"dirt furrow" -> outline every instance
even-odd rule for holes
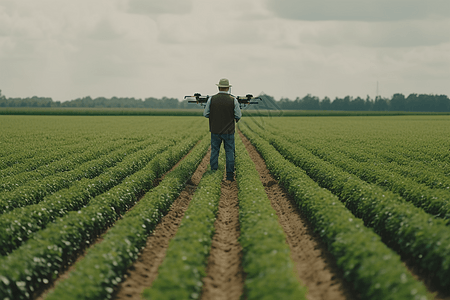
[[[96,239],[88,245],[82,249],[78,255],[72,263],[68,266],[61,270],[57,279],[50,284],[45,288],[37,293],[34,298],[36,300],[43,300],[46,296],[49,293],[62,281],[68,278],[70,274],[74,269],[78,261],[82,260],[86,254],[87,249],[102,241],[104,236],[110,228],[107,229]],[[197,169],[192,176],[189,182],[187,182],[186,187],[180,194],[179,198],[175,200],[173,204],[172,203],[172,208],[177,206],[177,202],[178,203],[183,203],[183,201],[179,199],[186,196],[186,194],[189,195],[189,202],[192,197],[194,191],[205,171],[209,162],[209,155],[210,153],[208,149],[208,152]],[[167,172],[159,178],[154,180],[153,185],[154,187],[158,186],[165,176],[176,168],[180,163],[192,150],[192,149]],[[126,299],[140,299],[139,297],[137,298],[123,298]],[[187,209],[187,205],[185,206],[183,212]],[[138,201],[144,196],[140,196]],[[134,207],[134,206],[129,209],[131,211]],[[159,223],[158,227],[162,225]],[[123,281],[121,285],[125,284]],[[184,204],[178,204],[179,206]],[[180,217],[180,221],[183,216]]]
[[[153,232],[148,238],[145,248],[141,252],[136,262],[130,267],[125,276],[126,277],[117,288],[113,299],[120,300],[140,300],[142,291],[146,288],[150,286],[157,276],[158,269],[165,257],[169,242],[175,235],[195,190],[208,166],[210,154],[210,150],[208,152],[180,195],[173,203],[170,210],[166,216],[164,216]]]
[[[212,241],[211,250],[206,271],[207,275],[203,280],[204,284],[201,299],[204,300],[238,300],[243,293],[244,279],[244,274],[241,263],[242,253],[242,249],[238,240],[240,235],[238,195],[237,181],[231,182],[223,180],[221,187],[221,196],[219,202],[219,208],[215,224],[215,234]]]
[[[300,279],[308,288],[307,298],[310,300],[347,299],[358,299],[348,283],[343,280],[342,274],[335,264],[335,260],[327,250],[325,246],[314,232],[308,221],[296,207],[293,199],[278,183],[271,175],[265,164],[263,159],[248,139],[239,132],[246,148],[255,164],[260,177],[272,206],[276,211],[280,224],[285,232],[290,249],[292,258],[296,265],[296,270]]]

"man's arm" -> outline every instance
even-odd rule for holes
[[[210,112],[210,107],[211,97],[209,97],[206,104],[205,109],[203,113],[204,117],[209,118]]]
[[[235,97],[234,100],[234,113],[235,121],[237,122],[241,119],[242,115],[242,114],[238,100]]]

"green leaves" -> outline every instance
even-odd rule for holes
[[[243,267],[246,274],[245,287],[245,298],[250,299],[305,299],[306,288],[301,285],[293,269],[293,263],[289,256],[290,251],[283,231],[278,222],[275,210],[272,208],[253,162],[250,158],[241,140],[236,139],[236,177],[239,189],[239,218],[241,225],[241,233],[240,240],[243,250]]]
[[[203,176],[192,198],[174,238],[170,241],[165,258],[158,270],[158,276],[153,283],[151,288],[144,290],[143,295],[144,299],[159,299],[163,300],[168,299],[199,299],[203,284],[202,280],[206,275],[205,271],[207,260],[209,254],[214,233],[214,224],[218,208],[221,191],[221,181],[223,177],[225,162],[225,151],[222,150],[219,157],[220,162],[218,171],[208,170]]]
[[[204,138],[180,164],[176,169],[167,174],[160,184],[149,192],[137,203],[133,209],[125,214],[105,235],[103,241],[88,251],[84,259],[76,265],[76,269],[67,280],[61,283],[47,299],[109,299],[116,285],[120,282],[128,267],[135,261],[140,250],[145,244],[147,237],[154,229],[159,222],[162,216],[166,214],[172,203],[179,194],[185,183],[195,170],[203,157],[209,145],[208,140]],[[175,151],[161,155],[168,164],[162,171],[180,159],[190,148],[185,144],[180,147],[183,151],[177,152]],[[196,139],[192,139],[188,145],[193,145]]]
[[[60,190],[44,198],[40,203],[16,209],[3,215],[0,220],[0,253],[4,255],[10,252],[21,244],[30,234],[46,227],[47,224],[53,221],[57,218],[65,215],[70,211],[78,210],[89,203],[92,198],[107,191],[115,186],[119,185],[124,178],[143,168],[154,156],[171,146],[170,142],[161,142],[147,141],[136,146],[128,147],[117,150],[110,155],[84,164],[90,169],[94,169],[99,173],[105,171],[93,179],[84,178],[79,181],[75,181],[70,188]],[[150,188],[151,182],[147,182],[140,187],[141,190],[146,190]],[[119,160],[123,160],[116,165],[108,169],[107,160],[110,164],[114,164]],[[130,153],[123,158],[123,152]],[[145,149],[136,152],[132,149],[138,150],[142,148]],[[159,170],[154,170],[155,175]],[[158,167],[160,164],[154,165]],[[25,224],[23,226],[17,224]]]
[[[369,183],[347,172],[338,166],[350,166],[345,157],[337,156],[332,149],[328,149],[329,162],[321,159],[306,149],[299,143],[294,143],[274,134],[262,132],[260,134],[268,141],[288,160],[304,170],[308,175],[322,187],[327,189],[336,195],[355,216],[363,219],[366,226],[371,227],[381,236],[384,242],[404,257],[415,261],[415,264],[428,273],[439,286],[446,288],[450,283],[450,270],[446,263],[450,254],[450,248],[440,247],[430,247],[430,245],[450,245],[450,228],[446,226],[447,222],[431,215],[407,201],[401,196],[378,185]],[[365,173],[364,178],[380,178],[382,171],[376,172],[373,168],[356,171],[357,176],[361,172]],[[412,181],[402,180],[392,175],[389,180],[393,180],[392,186],[396,185],[401,186]],[[449,206],[442,205],[443,199],[435,198],[436,202],[441,203],[441,208],[445,210]],[[429,202],[425,194],[420,205],[426,206]],[[420,185],[416,184],[411,186],[410,190],[415,191]],[[383,181],[384,186],[389,184]],[[442,189],[436,192],[443,193]],[[427,260],[422,258],[427,256]]]
[[[281,182],[295,198],[298,206],[302,210],[325,242],[336,260],[339,267],[343,270],[346,280],[353,283],[355,289],[361,294],[361,298],[368,299],[428,299],[426,288],[419,282],[415,280],[405,267],[397,254],[382,243],[380,237],[371,230],[365,227],[363,221],[354,216],[344,205],[339,198],[327,190],[322,188],[307,175],[320,179],[327,185],[345,186],[345,184],[352,181],[351,176],[342,176],[334,170],[324,168],[315,162],[311,162],[301,155],[295,157],[305,162],[302,167],[308,166],[309,175],[302,170],[283,158],[281,154],[266,141],[241,124],[240,128],[256,147],[265,160],[269,169]],[[281,146],[286,149],[286,140]],[[314,177],[321,173],[324,177]],[[350,190],[354,190],[356,186],[352,185]],[[411,291],[415,291],[413,296]]]
[[[72,211],[52,223],[45,229],[38,232],[21,247],[1,260],[2,270],[0,274],[9,279],[13,286],[18,282],[26,282],[26,292],[12,289],[11,294],[0,285],[0,296],[21,299],[27,298],[27,294],[43,285],[42,279],[50,280],[53,273],[68,263],[71,259],[85,244],[90,242],[98,235],[103,232],[106,227],[111,225],[135,203],[142,190],[146,190],[153,184],[153,180],[160,176],[185,155],[198,140],[198,136],[192,135],[191,137],[173,147],[173,150],[160,154],[149,163],[143,166],[141,170],[126,178],[121,184],[117,185],[107,192],[100,195],[91,200],[88,206],[82,208],[78,211]],[[171,186],[170,191],[178,186]],[[44,257],[45,263],[39,260]],[[163,195],[168,195],[166,190]],[[159,170],[158,174],[153,170]],[[29,276],[30,280],[26,280]]]

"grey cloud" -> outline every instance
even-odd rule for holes
[[[405,47],[430,46],[442,44],[450,42],[450,33],[448,30],[450,21],[435,22],[419,21],[405,21],[403,22],[373,23],[351,22],[338,23],[332,22],[314,31],[301,33],[299,38],[301,42],[317,44],[325,46],[344,45],[353,45],[367,47]]]
[[[8,28],[10,27],[9,22],[6,22],[6,16],[2,16],[1,12],[0,15],[0,37],[4,36],[8,36],[9,34],[10,29]]]
[[[122,34],[115,28],[113,26],[111,21],[107,19],[101,19],[103,20],[99,21],[93,30],[88,36],[89,38],[101,40],[107,40],[116,39],[122,37]]]
[[[11,14],[14,10],[17,5],[17,1],[9,0],[0,0],[0,11],[2,11],[8,14]]]
[[[132,78],[138,76],[142,66],[138,62],[134,60],[133,51],[133,46],[122,42],[119,40],[113,40],[105,41],[100,43],[94,40],[81,42],[79,51],[69,56],[72,61],[69,72],[72,79],[78,83],[99,82],[113,78]]]
[[[223,45],[228,45],[230,44],[240,46],[238,45],[258,44],[264,41],[264,36],[256,26],[239,24],[237,21],[234,25],[224,29],[212,29],[201,31],[195,30],[196,26],[191,27],[167,26],[160,26],[159,30],[158,39],[161,43],[174,44],[204,44],[212,46]],[[193,36],[192,32],[196,32]]]
[[[446,0],[343,0],[265,0],[269,9],[281,18],[311,21],[343,20],[350,21],[366,21],[370,22],[383,21],[416,20],[432,17],[442,17],[446,18],[450,17],[450,1]]]
[[[267,25],[261,23],[261,21],[253,19],[249,20],[235,19],[235,18],[222,15],[213,15],[209,14],[204,16],[204,18],[193,17],[189,15],[187,16],[166,16],[163,18],[157,18],[156,22],[158,30],[158,41],[164,44],[188,44],[197,45],[202,44],[206,46],[229,45],[227,44],[237,45],[260,44],[267,40]]]
[[[192,12],[192,0],[163,0],[165,1],[157,0],[130,0],[128,4],[128,11],[132,13],[141,14],[186,14]]]

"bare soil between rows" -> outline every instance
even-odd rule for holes
[[[346,282],[334,259],[302,213],[296,206],[293,199],[269,172],[263,159],[248,139],[239,132],[241,138],[260,175],[261,180],[272,206],[275,210],[280,224],[286,235],[286,241],[290,248],[291,257],[295,264],[295,270],[302,284],[308,288],[307,299],[312,300],[344,299],[349,300],[360,299],[353,290],[350,283]],[[244,290],[245,273],[242,267],[242,249],[239,243],[240,228],[239,221],[239,207],[237,183],[223,180],[221,187],[221,195],[211,250],[206,270],[207,275],[203,280],[204,284],[200,300],[239,300]],[[136,262],[129,268],[122,283],[116,288],[113,299],[120,300],[128,300],[141,299],[142,291],[150,286],[157,276],[159,267],[163,261],[170,241],[175,235],[195,191],[209,163],[210,151],[206,155],[180,195],[173,203],[169,212],[162,219],[153,232],[148,238],[146,246],[141,252]],[[62,273],[55,284],[68,277],[75,264]],[[450,300],[446,295],[439,295],[436,290],[430,289],[439,300]],[[41,300],[46,293],[54,287],[49,287],[37,300]],[[102,241],[100,236],[96,243]],[[163,179],[157,179],[156,184]],[[82,254],[77,261],[83,258]]]
[[[238,188],[235,180],[233,182],[222,180],[218,213],[215,223],[215,234],[213,237],[210,254],[206,270],[207,275],[203,280],[204,284],[200,300],[239,300],[243,292],[245,276],[242,266],[242,248],[239,242],[240,231],[239,214]]]
[[[344,299],[351,300],[359,298],[352,289],[350,284],[344,281],[342,273],[338,268],[333,257],[327,250],[325,245],[314,232],[313,228],[309,223],[306,218],[296,207],[293,199],[270,173],[263,159],[255,148],[243,134],[239,132],[241,138],[260,175],[260,177],[272,206],[276,211],[279,222],[285,232],[290,249],[291,257],[295,264],[297,274],[302,283],[308,287],[307,300],[327,300],[331,299],[336,300]]]
[[[96,239],[93,242],[85,244],[77,255],[79,256],[71,258],[74,260],[70,264],[66,266],[59,272],[59,276],[52,282],[47,286],[36,292],[33,298],[36,300],[43,300],[59,283],[68,278],[71,272],[75,269],[77,262],[82,260],[85,257],[87,249],[103,241],[103,237],[108,231],[112,226],[107,229]],[[209,160],[209,149],[207,155],[203,159],[200,165],[199,165],[189,181],[186,184],[185,189],[181,192],[179,197],[186,197],[186,193],[191,197],[203,174],[206,170]],[[153,187],[158,186],[165,176],[172,171],[183,161],[186,156],[190,154],[195,145],[189,152],[185,155],[168,171],[158,178],[153,181]],[[142,193],[136,203],[140,201],[144,197],[144,193]],[[128,210],[130,211],[136,206],[134,205]],[[178,199],[173,202],[175,203],[182,202],[181,200],[177,202]],[[187,204],[184,210],[184,212],[187,208]],[[140,297],[135,299],[141,299]]]
[[[209,163],[210,151],[208,152],[186,185],[185,189],[181,192],[179,196],[173,203],[169,212],[162,219],[153,232],[148,238],[145,246],[135,263],[130,267],[125,275],[125,278],[117,288],[113,299],[120,300],[141,300],[141,295],[144,289],[150,287],[153,282],[156,278],[158,269],[165,257],[169,242],[175,235],[196,189],[203,175],[206,171]]]
[[[238,300],[243,292],[244,280],[244,274],[241,264],[242,249],[238,241],[240,231],[239,222],[239,213],[236,182],[231,182],[223,180],[221,184],[221,197],[219,201],[219,207],[215,224],[215,234],[213,238],[211,250],[206,270],[207,276],[203,279],[204,283],[201,299],[217,299]],[[209,162],[210,153],[209,151],[194,174],[186,188],[174,202],[169,212],[148,238],[146,246],[142,251],[137,261],[131,266],[126,275],[126,279],[119,285],[113,298],[117,300],[128,300],[141,299],[141,295],[144,289],[150,287],[157,276],[159,267],[163,261],[170,241],[175,235],[195,191],[196,187],[199,183],[203,174],[206,170]]]

